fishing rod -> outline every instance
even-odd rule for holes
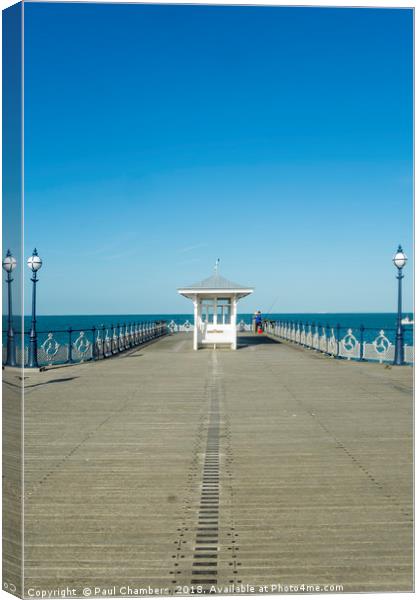
[[[269,309],[266,314],[270,314],[273,307],[275,305],[279,298],[279,296],[277,296],[271,305]]]

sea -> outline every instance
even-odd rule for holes
[[[84,331],[88,333],[92,328],[109,328],[113,325],[122,324],[128,324],[160,320],[173,321],[180,325],[188,321],[193,324],[193,314],[114,314],[112,315],[43,315],[37,316],[37,328],[40,344],[44,340],[49,332],[54,332],[54,337],[59,342],[67,341],[68,337],[67,330],[72,327],[74,340],[78,331]],[[395,337],[396,313],[263,313],[263,318],[282,321],[291,321],[332,327],[336,330],[339,325],[341,334],[350,328],[357,337],[362,324],[365,329],[364,336],[365,341],[372,341],[382,329],[392,342]],[[411,346],[413,342],[413,325],[406,325],[404,341]],[[242,320],[247,324],[251,324],[253,315],[249,313],[238,314],[238,323]],[[25,315],[24,322],[25,332],[29,332],[31,318]],[[3,316],[3,337],[7,331],[7,318]],[[413,321],[413,312],[407,312],[402,315]],[[20,331],[20,322],[15,322],[15,330]]]

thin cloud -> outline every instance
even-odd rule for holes
[[[138,252],[136,248],[134,248],[115,254],[111,255],[107,255],[103,256],[104,261],[105,260],[115,260],[136,254]]]
[[[199,243],[199,244],[188,246],[178,250],[179,253],[186,253],[201,248],[206,247],[209,245],[206,243]]]
[[[186,260],[176,263],[178,267],[179,266],[185,265],[197,262],[201,261],[200,260],[199,258],[192,258],[187,260]]]

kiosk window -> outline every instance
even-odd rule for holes
[[[214,303],[215,305],[214,299],[210,299],[206,300],[202,300],[201,305],[201,316],[202,322],[213,324],[214,320]]]
[[[231,324],[231,299],[217,298],[217,324]]]

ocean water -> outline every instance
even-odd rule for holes
[[[41,315],[37,317],[37,328],[39,335],[39,344],[45,339],[48,332],[55,332],[55,337],[60,343],[68,339],[67,331],[71,327],[74,331],[73,340],[77,330],[87,331],[93,328],[109,328],[113,325],[160,320],[174,321],[178,324],[182,324],[187,320],[193,323],[193,314],[163,314],[117,315]],[[364,339],[371,342],[378,334],[380,330],[384,330],[386,335],[393,341],[395,336],[396,313],[266,313],[263,317],[275,320],[300,322],[306,324],[313,324],[332,327],[336,330],[338,324],[342,333],[350,327],[357,337],[361,324],[365,327]],[[413,326],[405,326],[405,343],[412,344],[413,338]],[[247,325],[251,323],[253,314],[249,313],[238,314],[238,322],[242,319]],[[30,317],[26,316],[24,320],[25,333],[30,331]],[[7,330],[7,319],[3,316],[3,337]],[[18,332],[21,327],[21,322],[15,322],[15,328]],[[413,313],[409,312],[402,315],[413,319]]]

